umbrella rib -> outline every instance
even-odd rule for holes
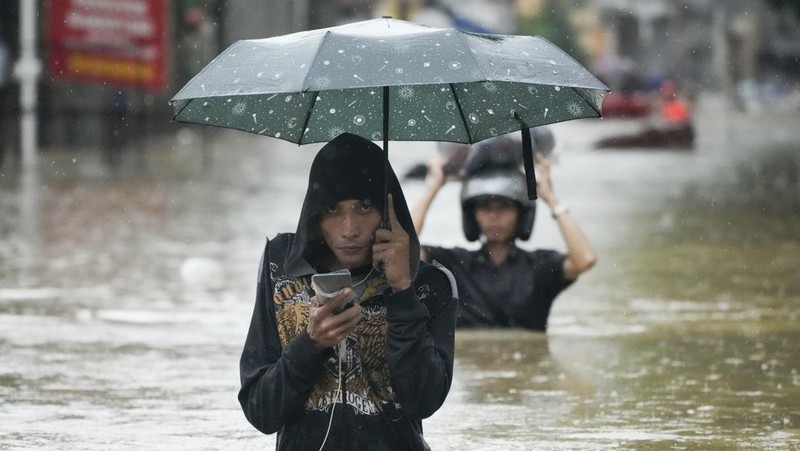
[[[332,33],[328,29],[321,37],[317,48],[313,58],[311,59],[311,63],[309,69],[306,74],[302,81],[301,88],[301,92],[308,92],[308,86],[307,82],[310,75],[314,66],[314,63],[319,55],[325,43],[326,38]]]
[[[174,121],[188,106],[188,105],[194,101],[194,99],[188,99],[190,100],[186,101],[179,111],[175,112],[172,119]],[[176,103],[181,101],[175,101]]]
[[[453,83],[448,83],[455,102],[467,135],[468,141],[471,145],[473,142],[472,137],[465,117],[462,108],[459,98],[457,94]]]
[[[319,91],[312,91],[313,95],[311,102],[307,110],[306,116],[303,122],[303,126],[301,130],[301,134],[298,140],[298,145],[302,144],[302,141],[307,130],[311,115],[314,108],[316,102],[319,96]]]
[[[593,109],[597,115],[597,117],[601,117],[602,116],[602,112],[596,108],[595,108],[594,104],[583,95],[582,88],[573,88],[581,99]]]

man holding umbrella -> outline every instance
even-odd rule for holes
[[[342,134],[324,146],[315,158],[310,170],[309,183],[296,233],[282,233],[266,243],[258,281],[256,303],[240,363],[241,381],[239,400],[247,419],[263,433],[278,433],[277,448],[283,450],[354,449],[387,450],[429,450],[422,434],[422,420],[433,414],[444,402],[452,380],[455,321],[458,301],[450,273],[419,261],[419,244],[399,182],[380,149],[371,142],[351,134]],[[335,293],[323,305],[322,292],[312,290],[312,275],[347,269],[352,277],[350,285]],[[388,224],[382,225],[382,209],[388,208]],[[355,301],[351,307],[339,310],[350,301]]]
[[[278,449],[320,449],[319,442],[340,449],[425,449],[420,422],[440,407],[449,389],[453,359],[453,331],[457,306],[456,291],[443,271],[419,262],[419,243],[396,177],[388,166],[389,141],[437,141],[469,144],[520,129],[569,120],[600,116],[602,100],[608,89],[570,56],[541,37],[486,35],[427,27],[388,17],[263,39],[237,41],[217,57],[171,98],[177,121],[230,128],[302,144],[329,142],[315,161],[297,234],[280,234],[267,244],[251,328],[241,361],[242,388],[239,399],[250,422],[266,433],[279,431]],[[309,286],[312,274],[349,268],[356,290],[345,289],[322,307]],[[529,141],[523,136],[529,197],[536,197]],[[390,229],[366,221],[387,204]],[[390,196],[376,196],[375,174],[385,174]],[[353,295],[361,304],[334,315],[332,311]],[[336,343],[348,343],[338,362],[330,350]],[[381,159],[367,140],[384,142]],[[339,157],[334,148],[360,149]],[[357,217],[360,230],[349,229]],[[408,271],[399,263],[408,260]],[[353,217],[339,216],[344,210]]]

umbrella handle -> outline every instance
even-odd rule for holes
[[[515,110],[514,117],[517,119],[521,126],[522,142],[523,146],[522,149],[528,196],[528,200],[534,200],[538,198],[537,191],[537,183],[535,175],[531,134],[530,127],[522,120]]]
[[[389,86],[383,86],[383,148],[385,156],[384,165],[384,188],[383,199],[384,203],[382,223],[382,228],[391,229],[388,216],[388,199],[389,189],[388,176],[390,167],[388,151],[389,153],[389,135]]]
[[[384,85],[383,90],[383,148],[385,156],[384,163],[384,185],[383,202],[384,206],[382,214],[382,219],[381,228],[387,229],[391,229],[388,212],[389,206],[388,198],[389,190],[388,174],[390,166],[388,153],[389,139],[388,135],[389,131],[389,87]],[[384,266],[382,262],[375,266],[375,268],[378,272],[383,273],[384,271]]]

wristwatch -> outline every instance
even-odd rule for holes
[[[552,218],[556,219],[560,216],[569,212],[569,209],[567,205],[563,203],[560,203],[556,205],[556,206],[552,208],[551,212]]]

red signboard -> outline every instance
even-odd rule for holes
[[[167,0],[49,0],[49,42],[50,46],[49,71],[55,77],[91,81],[113,86],[142,88],[154,91],[166,88],[166,73],[167,41],[166,24],[168,17]]]

